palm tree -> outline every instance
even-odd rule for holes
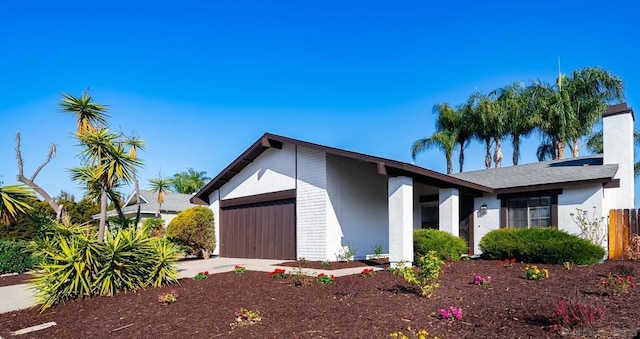
[[[518,165],[520,154],[520,150],[521,138],[529,135],[534,129],[537,122],[536,115],[531,113],[533,110],[532,104],[534,103],[532,91],[522,83],[514,82],[498,90],[500,102],[505,115],[505,126],[506,134],[510,135],[513,147],[512,160],[514,166]]]
[[[157,193],[157,200],[158,206],[155,217],[160,217],[160,213],[161,207],[165,200],[165,196],[167,192],[171,192],[170,188],[173,181],[169,178],[164,178],[160,175],[156,178],[149,180],[151,192]]]
[[[436,131],[431,137],[417,140],[413,143],[411,148],[412,158],[415,159],[418,154],[435,147],[440,148],[445,154],[447,165],[447,174],[453,174],[452,155],[456,145],[457,136],[455,132],[450,130]]]
[[[206,171],[196,171],[192,168],[188,168],[188,170],[173,175],[172,183],[171,185],[174,191],[179,193],[186,194],[191,194],[196,192],[206,184],[206,182],[210,180],[210,178],[206,176]]]
[[[107,128],[93,129],[89,128],[82,133],[76,133],[75,136],[80,140],[80,145],[84,147],[80,155],[85,165],[71,170],[73,179],[84,182],[89,190],[94,190],[99,189],[101,207],[98,240],[103,241],[106,224],[106,217],[107,201],[110,195],[111,200],[115,202],[113,189],[120,184],[132,182],[135,171],[135,167],[141,165],[140,161],[131,157],[124,149],[123,143],[120,140],[120,134],[110,133]]]
[[[60,104],[62,111],[73,114],[77,119],[77,133],[80,134],[89,129],[95,129],[107,125],[107,120],[109,117],[106,113],[107,109],[106,106],[93,102],[87,91],[85,91],[81,97],[75,97],[69,94],[62,94],[62,98]]]
[[[491,153],[492,139],[493,135],[490,121],[486,119],[486,116],[482,114],[482,110],[480,106],[486,96],[478,92],[477,92],[470,95],[467,101],[464,105],[468,116],[468,123],[473,133],[473,138],[485,143],[485,168],[487,169],[491,168],[492,160]]]
[[[624,89],[622,79],[603,69],[588,67],[586,68],[574,71],[571,78],[563,77],[562,90],[568,93],[569,104],[576,117],[571,132],[571,142],[569,146],[572,152],[573,157],[579,156],[579,143],[581,138],[591,133],[594,125],[599,120],[609,104],[621,101],[624,97],[623,93]]]
[[[25,185],[17,184],[19,185],[14,185],[2,186],[2,182],[0,182],[0,223],[7,225],[12,221],[16,220],[17,216],[20,214],[25,214],[32,208],[27,201],[35,198],[33,192]]]
[[[433,105],[433,113],[437,115],[436,122],[436,130],[439,131],[449,130],[455,132],[456,140],[459,150],[459,171],[462,172],[464,164],[464,149],[468,146],[472,136],[472,132],[468,123],[468,119],[469,115],[465,105],[461,105],[454,109],[454,108],[447,103]]]
[[[135,132],[128,136],[123,140],[123,144],[129,147],[129,156],[134,159],[138,159],[137,156],[137,150],[144,150],[146,147],[144,140],[140,139]],[[136,216],[136,220],[135,224],[139,223],[140,215],[140,209],[141,203],[139,185],[136,172],[134,167],[133,176],[134,188],[136,196],[136,202],[138,211]]]
[[[529,90],[533,98],[534,102],[532,106],[539,122],[537,128],[541,133],[543,141],[537,151],[549,150],[552,159],[563,159],[566,143],[570,141],[573,127],[576,123],[576,116],[569,102],[569,96],[567,91],[555,90],[560,88],[565,76],[561,76],[558,80],[558,87],[539,81],[531,85]]]

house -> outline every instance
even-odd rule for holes
[[[172,219],[180,212],[196,205],[189,202],[193,195],[187,194],[183,194],[171,192],[165,192],[165,200],[160,209],[160,216],[165,222],[165,227],[169,224]],[[155,217],[158,209],[157,194],[148,190],[140,190],[140,207],[141,219],[151,218]],[[135,218],[138,210],[137,205],[137,201],[135,191],[126,200],[122,208],[123,212],[127,218]],[[116,209],[107,211],[107,217],[117,217]],[[94,219],[99,219],[99,214],[93,216]]]
[[[612,106],[603,114],[604,154],[570,159],[447,175],[407,163],[349,151],[266,133],[193,196],[191,202],[209,206],[215,214],[216,240],[216,254],[227,257],[286,259],[334,260],[343,252],[345,243],[356,249],[356,257],[363,257],[379,244],[388,252],[392,263],[413,260],[412,230],[422,228],[437,228],[463,238],[469,245],[469,253],[479,254],[479,240],[491,230],[506,227],[556,226],[571,233],[580,233],[570,214],[577,208],[591,210],[595,207],[596,216],[606,216],[609,209],[633,207],[633,111],[625,104]]]

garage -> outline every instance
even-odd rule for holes
[[[246,198],[221,201],[220,220],[220,255],[224,257],[271,259],[281,259],[288,260],[296,258],[295,205],[295,198],[284,199],[256,202],[252,202]]]

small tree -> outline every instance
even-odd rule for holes
[[[210,254],[215,248],[215,240],[214,217],[212,210],[206,207],[200,206],[195,206],[179,213],[169,224],[166,231],[166,237],[173,242],[190,247],[194,251],[200,251],[204,258],[208,258]]]

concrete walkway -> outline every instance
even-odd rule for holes
[[[248,271],[272,272],[275,268],[281,268],[289,272],[294,269],[293,267],[279,266],[277,265],[285,261],[279,260],[253,259],[232,258],[212,258],[208,259],[178,261],[177,266],[179,273],[179,278],[191,278],[200,272],[207,271],[211,274],[221,273],[233,271],[234,267],[238,265],[244,266]],[[0,313],[3,313],[28,308],[35,306],[34,292],[27,283],[18,285],[0,287]],[[328,275],[332,274],[337,277],[362,273],[363,267],[350,268],[337,270],[321,270],[304,268],[303,271],[310,275],[316,275],[320,273],[324,273]],[[379,267],[370,267],[376,270],[383,270]]]

